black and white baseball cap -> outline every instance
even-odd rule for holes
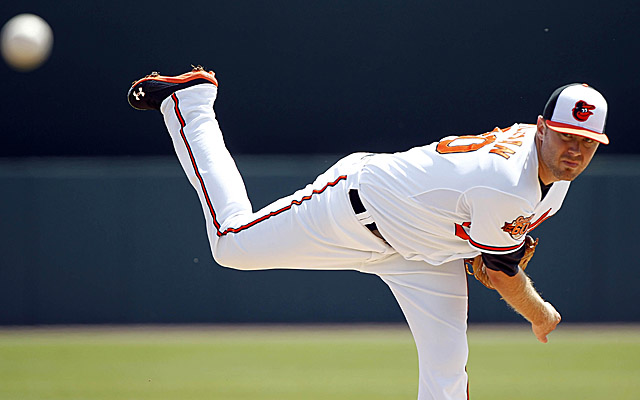
[[[555,131],[589,138],[607,145],[610,141],[605,133],[607,110],[607,102],[599,92],[586,84],[573,83],[559,88],[553,92],[544,109],[543,116],[549,128]]]

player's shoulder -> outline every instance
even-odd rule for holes
[[[478,184],[502,193],[524,198],[529,202],[534,200],[538,196],[537,159],[535,149],[535,139],[536,125],[517,123],[507,128],[497,128],[492,131],[491,142],[478,152],[478,161],[480,168],[474,174]]]
[[[507,128],[501,128],[497,127],[491,132],[495,138],[494,143],[498,144],[511,146],[515,150],[517,147],[521,147],[524,141],[532,142],[535,137],[535,133],[538,127],[534,124],[519,123],[515,123]]]
[[[472,135],[448,136],[443,138],[439,141],[432,144],[428,147],[440,156],[450,157],[456,161],[469,161],[469,155],[474,156],[481,156],[490,155],[490,158],[499,157],[508,160],[516,153],[528,152],[530,150],[529,146],[534,140],[537,125],[516,123],[508,127],[504,128],[497,127],[492,130],[482,134]]]
[[[515,124],[507,128],[496,128],[492,131],[491,142],[485,149],[484,156],[493,163],[490,163],[496,168],[514,172],[514,164],[519,164],[523,168],[534,151],[536,126],[529,124]]]
[[[505,128],[497,127],[484,134],[472,136],[462,136],[440,142],[436,149],[442,156],[450,152],[459,153],[454,162],[465,163],[477,163],[481,170],[499,172],[503,170],[508,173],[518,170],[518,164],[524,164],[531,154],[534,147],[536,129],[535,125],[517,123]]]

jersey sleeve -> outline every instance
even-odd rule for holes
[[[515,252],[522,247],[533,216],[533,210],[527,201],[519,197],[493,189],[480,187],[472,190],[465,194],[465,202],[471,217],[471,223],[469,227],[469,244],[482,253],[495,254],[503,254]]]
[[[486,268],[496,271],[501,271],[511,277],[515,276],[518,272],[519,268],[519,264],[526,251],[525,246],[521,246],[519,249],[513,252],[504,254],[496,254],[482,253],[482,259]]]

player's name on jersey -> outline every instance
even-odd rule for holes
[[[463,153],[477,150],[493,143],[493,147],[488,152],[492,154],[496,154],[505,158],[509,159],[511,155],[515,154],[515,150],[506,146],[522,146],[522,141],[518,140],[524,137],[526,129],[533,125],[520,125],[513,134],[505,139],[498,141],[497,133],[506,133],[513,128],[511,127],[504,129],[496,128],[492,131],[479,135],[471,135],[459,136],[452,138],[446,138],[440,141],[436,149],[440,154]]]

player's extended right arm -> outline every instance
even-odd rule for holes
[[[533,286],[528,276],[520,268],[516,275],[511,277],[501,271],[495,271],[487,268],[486,272],[495,288],[506,302],[532,324],[532,331],[540,342],[547,343],[547,335],[556,328],[561,319],[560,315],[551,304],[543,300]]]

